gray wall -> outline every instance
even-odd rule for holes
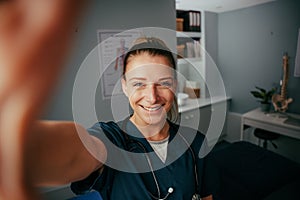
[[[250,90],[254,89],[255,85],[267,88],[278,85],[282,75],[282,58],[283,52],[288,52],[290,59],[290,77],[288,85],[288,93],[295,101],[289,106],[289,112],[300,113],[300,78],[293,77],[296,49],[297,45],[298,30],[300,27],[300,1],[296,0],[277,0],[277,1],[261,5],[240,10],[222,13],[218,15],[219,26],[218,51],[218,64],[223,77],[228,95],[232,97],[231,111],[235,112],[242,113],[259,106],[258,102],[250,94]]]
[[[116,0],[111,0],[107,1],[103,0],[92,0],[83,18],[81,23],[78,24],[78,31],[76,34],[76,40],[67,67],[62,76],[55,93],[50,101],[49,106],[44,117],[48,119],[69,120],[73,120],[72,109],[72,93],[74,81],[78,70],[81,64],[88,54],[98,43],[97,34],[97,29],[113,29],[124,30],[143,27],[161,27],[175,30],[176,23],[175,0],[153,0],[149,1],[131,0],[124,1]],[[109,100],[104,100],[100,97],[96,97],[97,104],[96,107],[99,120],[112,120],[112,117]],[[89,126],[96,122],[89,119],[89,112],[86,111],[85,108],[81,108],[82,115],[87,118],[83,125]],[[175,45],[176,39],[174,35],[174,47]],[[83,90],[87,90],[90,88],[83,88]],[[85,101],[83,96],[82,101]]]

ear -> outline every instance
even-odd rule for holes
[[[128,93],[127,88],[126,81],[123,77],[121,80],[123,93],[128,97]]]

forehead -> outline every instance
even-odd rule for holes
[[[163,56],[159,55],[157,55],[153,56],[146,53],[136,55],[132,57],[131,58],[128,63],[126,68],[126,72],[125,74],[127,79],[136,77],[140,78],[140,77],[148,79],[156,79],[168,77],[173,77],[174,71],[175,70],[171,67],[169,60]]]
[[[132,56],[128,59],[127,65],[126,68],[126,72],[131,70],[135,67],[147,64],[154,64],[152,63],[159,64],[169,66],[171,67],[171,63],[169,61],[165,56],[159,55],[150,55],[150,54],[146,52],[142,52],[142,53]]]
[[[126,72],[125,73],[127,77],[129,74],[138,73],[142,73],[145,69],[148,73],[153,72],[157,73],[164,72],[172,72],[173,70],[169,61],[167,58],[161,55],[149,55],[149,54],[145,52],[140,54],[132,56],[128,61],[126,68]]]

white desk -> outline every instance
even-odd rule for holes
[[[246,126],[255,127],[253,128],[258,128],[270,131],[283,135],[298,139],[300,139],[300,115],[293,114],[289,113],[265,113],[260,110],[260,108],[259,108],[252,110],[242,115],[241,126],[241,130],[240,139],[243,140],[243,133]]]

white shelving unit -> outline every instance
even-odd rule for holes
[[[183,58],[178,58],[177,61],[177,65],[179,73],[180,73],[184,76],[186,80],[191,81],[196,81],[200,83],[200,98],[205,98],[206,94],[205,89],[205,69],[203,59],[203,45],[202,47],[203,36],[201,32],[189,32],[177,31],[176,33],[177,41],[181,40],[181,42],[185,40],[188,42],[191,42],[196,41],[200,43],[198,51],[200,52],[200,57],[191,57],[187,55],[187,47],[185,47],[185,53]],[[179,83],[180,86],[179,91],[182,92],[185,85],[184,80],[178,80],[183,82]],[[202,20],[202,15],[201,18]]]
[[[209,93],[206,89],[206,79],[210,72],[211,65],[215,64],[217,56],[217,23],[218,25],[217,19],[217,15],[216,13],[200,10],[201,14],[201,32],[177,32],[176,34],[177,40],[187,38],[193,39],[200,40],[200,57],[196,58],[178,58],[177,63],[178,67],[178,71],[187,79],[193,81],[200,81],[200,87],[201,93],[200,98],[205,98],[209,97]],[[179,90],[183,88],[182,84],[185,84],[180,82],[181,87]]]
[[[197,39],[200,40],[200,57],[194,58],[178,58],[177,63],[178,71],[188,80],[200,82],[200,99],[188,99],[187,104],[179,108],[181,124],[198,130],[205,134],[208,132],[210,124],[212,113],[215,108],[222,106],[227,103],[228,99],[222,96],[216,96],[216,91],[208,91],[208,89],[216,90],[218,85],[216,76],[213,76],[217,58],[218,20],[217,15],[218,14],[201,10],[201,32],[176,32],[177,44],[181,45],[185,38]],[[209,134],[207,136],[209,145],[215,144],[219,139],[221,135],[215,135]],[[182,81],[179,78],[179,91],[184,88]],[[208,82],[210,87],[205,86]],[[223,136],[226,133],[222,132]],[[226,131],[226,128],[222,129]]]

